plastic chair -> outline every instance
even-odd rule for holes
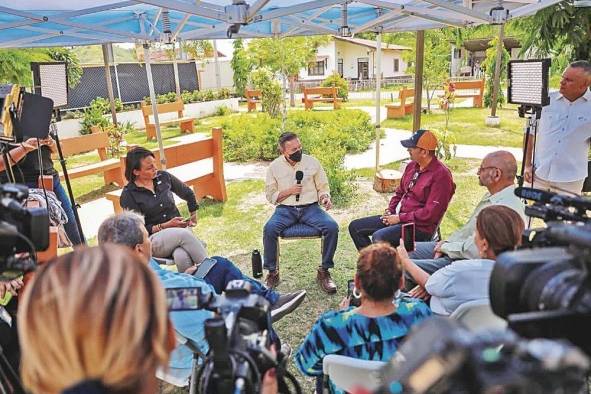
[[[387,364],[384,362],[363,360],[345,356],[337,355],[328,355],[323,358],[323,365],[324,383],[325,387],[329,387],[329,379],[339,389],[351,392],[356,388],[362,388],[372,392],[382,384],[382,378],[379,371]],[[328,393],[327,388],[323,391]]]
[[[495,315],[492,310],[488,299],[481,299],[467,302],[459,306],[450,316],[452,318],[460,322],[471,331],[475,332],[475,331],[495,329],[505,329],[507,326],[507,322],[503,319]]]

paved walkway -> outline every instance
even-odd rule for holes
[[[104,198],[83,204],[79,212],[86,238],[90,239],[96,236],[100,223],[109,215],[114,212],[111,203]],[[391,129],[385,128],[385,137],[380,140],[380,166],[407,158],[409,153],[401,146],[400,141],[409,137],[411,133],[404,130]],[[250,179],[264,179],[268,163],[262,162],[254,162],[250,163],[224,163],[224,173],[226,181],[234,181]],[[487,146],[465,145],[458,145],[456,157],[481,159],[487,154],[495,150],[504,149],[509,151],[515,156],[517,160],[521,160],[521,149]],[[345,167],[349,169],[374,168],[376,159],[375,144],[371,144],[366,151],[358,154],[350,154],[345,157]],[[200,134],[189,134],[178,138],[178,142],[188,142],[206,138]],[[375,122],[375,107],[357,107],[369,113],[372,118],[372,122]],[[206,165],[211,167],[211,164],[205,160],[195,165]],[[379,118],[385,119],[385,109]]]

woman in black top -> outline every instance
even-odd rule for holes
[[[152,252],[155,257],[168,258],[172,256],[179,271],[183,272],[194,265],[198,265],[208,256],[203,243],[193,236],[192,231],[186,229],[196,225],[198,205],[193,191],[175,176],[165,171],[157,169],[154,154],[141,146],[132,150],[127,154],[126,161],[125,176],[129,183],[125,186],[121,195],[120,202],[123,208],[141,213],[145,219],[145,225],[152,242]],[[183,219],[176,206],[173,193],[187,202],[190,218]]]

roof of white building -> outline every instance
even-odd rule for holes
[[[377,49],[377,42],[375,41],[363,39],[333,36],[337,40],[349,42],[353,44],[359,45],[367,47],[374,49]],[[382,42],[381,46],[383,50],[411,50],[412,48],[404,46]]]

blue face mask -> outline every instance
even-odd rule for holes
[[[295,162],[300,162],[302,158],[302,151],[301,149],[295,152],[290,155],[289,154],[289,159]]]

